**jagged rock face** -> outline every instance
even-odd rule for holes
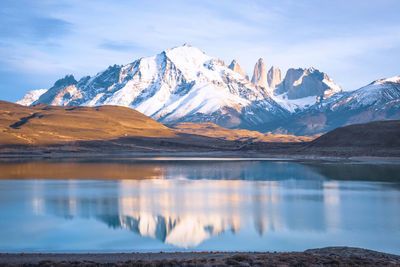
[[[312,96],[320,97],[322,99],[328,98],[334,94],[341,92],[341,89],[328,75],[313,68],[304,69],[298,68],[300,69],[289,69],[282,83],[278,87],[275,91],[276,94],[286,94],[288,99],[297,99]]]
[[[55,105],[67,105],[73,100],[82,98],[82,94],[77,88],[77,83],[78,83],[75,79],[73,75],[68,75],[63,78],[55,82],[55,83],[52,87],[39,97],[33,104],[44,103]]]
[[[269,88],[268,83],[267,76],[267,72],[265,64],[263,58],[260,58],[255,65],[252,79],[252,83],[258,86],[261,86],[265,88]]]
[[[273,65],[269,70],[267,74],[267,80],[269,88],[273,89],[277,88],[275,87],[282,82],[282,78],[281,71],[279,68],[275,68]]]
[[[236,60],[233,60],[229,66],[230,69],[240,74],[245,77],[246,77],[247,80],[249,80],[249,78],[246,72],[242,70],[241,66],[239,64]]]

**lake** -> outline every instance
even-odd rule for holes
[[[0,252],[82,252],[179,251],[302,251],[306,249],[330,246],[353,246],[400,254],[400,165],[391,164],[348,163],[307,161],[301,162],[263,159],[159,158],[116,158],[104,160],[85,159],[72,161],[0,161]]]

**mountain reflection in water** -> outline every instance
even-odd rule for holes
[[[60,197],[41,199],[40,195],[33,198],[32,204],[35,211],[53,214],[69,218],[77,217],[94,217],[104,222],[111,227],[122,227],[144,236],[156,238],[164,242],[180,247],[189,247],[196,246],[209,237],[217,235],[225,231],[237,232],[244,224],[248,227],[251,221],[259,235],[263,235],[270,230],[274,230],[284,227],[281,216],[278,211],[281,196],[275,182],[223,181],[200,180],[196,181],[180,180],[148,180],[144,181],[121,181],[107,185],[115,187],[117,195],[90,197],[80,197],[73,193],[79,188],[79,183],[71,181],[68,186],[67,195]],[[39,182],[37,186],[38,191],[46,191]]]
[[[164,163],[146,162],[132,164],[122,170],[139,171],[129,177],[143,173],[147,166],[151,166],[152,174],[156,174],[157,179],[82,180],[49,180],[1,181],[4,194],[0,199],[0,205],[7,195],[19,190],[24,193],[18,194],[29,207],[34,216],[55,216],[66,220],[83,219],[92,219],[105,224],[111,229],[124,229],[144,237],[148,237],[179,248],[194,248],[214,237],[229,233],[233,235],[243,232],[265,238],[272,233],[318,233],[322,236],[355,229],[372,229],[376,231],[399,231],[400,217],[395,211],[400,199],[397,183],[346,181],[335,180],[332,164],[327,169],[321,164],[310,165],[290,162],[264,162],[260,161],[220,162],[168,162]],[[87,172],[89,165],[96,169],[97,163],[85,163],[84,168]],[[35,173],[36,178],[40,178],[40,170]],[[79,171],[79,163],[75,164],[75,170]],[[53,163],[55,169],[59,163]]]

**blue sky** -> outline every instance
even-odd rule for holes
[[[400,75],[400,0],[334,0],[277,0],[265,1],[204,0],[200,1],[188,0],[146,0],[140,1],[82,0],[0,0],[0,100],[17,101],[29,90],[50,87],[59,78],[71,72],[77,78],[87,75],[93,75],[112,64],[125,64],[141,57],[154,55],[165,49],[188,43],[199,48],[208,54],[223,59],[228,65],[234,57],[250,74],[257,59],[263,57],[268,67],[274,65],[285,71],[291,67],[315,67],[327,73],[346,90],[352,90],[380,78]]]

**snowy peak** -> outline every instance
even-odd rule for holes
[[[267,72],[263,57],[262,59],[261,57],[256,63],[254,68],[252,80],[252,83],[258,86],[265,87],[263,88],[268,88]]]
[[[282,76],[281,71],[280,69],[273,66],[269,69],[269,70],[267,74],[267,79],[268,85],[271,89],[275,89],[277,85],[281,83],[282,81]]]
[[[169,49],[165,50],[160,54],[164,53],[172,60],[183,63],[182,64],[180,64],[181,66],[186,65],[192,65],[190,66],[196,65],[198,66],[205,61],[206,61],[212,58],[211,57],[207,55],[203,51],[196,47],[194,47],[190,45],[184,44],[186,45],[176,47]]]
[[[380,79],[376,81],[375,81],[371,84],[376,84],[393,83],[400,83],[400,75],[398,75],[390,78],[386,78]]]
[[[40,96],[44,94],[47,90],[48,89],[36,89],[38,90],[33,90],[27,93],[22,100],[21,100],[16,103],[22,105],[26,106],[30,106],[33,103],[38,100]]]
[[[187,78],[191,79],[195,79],[197,74],[198,70],[204,67],[204,64],[208,61],[212,59],[212,58],[199,49],[185,44],[185,45],[166,50],[159,55],[164,54],[172,62],[173,62],[176,67],[184,73]]]
[[[245,77],[246,77],[247,81],[249,78],[246,72],[242,70],[242,69],[239,63],[235,60],[234,59],[228,67],[229,68],[234,71]]]
[[[291,68],[287,72],[285,77],[283,81],[275,92],[277,94],[286,94],[288,99],[297,99],[306,97],[315,96],[324,99],[342,91],[341,87],[334,82],[328,75],[313,68],[302,69],[302,68],[295,69]]]

